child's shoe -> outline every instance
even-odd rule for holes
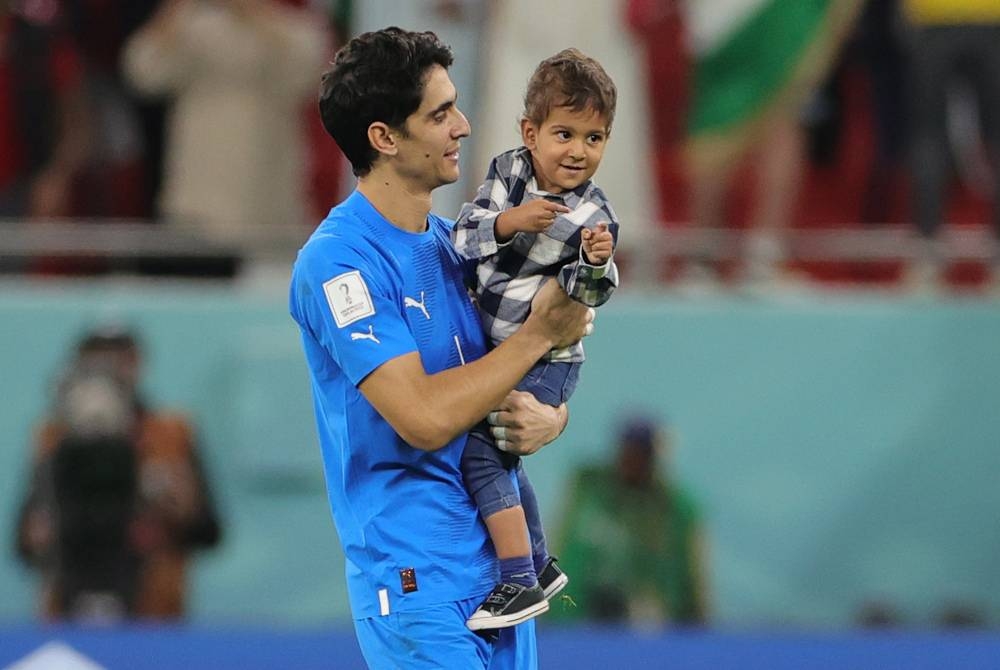
[[[544,567],[538,576],[539,585],[541,586],[546,600],[550,600],[568,584],[569,578],[556,564],[558,559],[550,556]]]
[[[545,593],[540,585],[528,587],[515,583],[501,583],[496,586],[490,594],[467,621],[467,627],[471,630],[499,629],[519,624],[546,612],[549,608]]]

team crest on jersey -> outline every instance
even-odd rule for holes
[[[340,275],[324,283],[323,287],[330,308],[338,328],[342,328],[361,319],[375,314],[375,308],[368,288],[359,271],[355,270]]]
[[[400,569],[401,586],[404,594],[414,592],[418,590],[417,580],[415,570],[413,567]]]

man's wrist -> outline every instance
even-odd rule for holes
[[[554,408],[557,415],[558,422],[555,428],[555,434],[545,443],[547,444],[558,438],[565,430],[568,425],[568,406],[564,403]]]
[[[555,339],[540,323],[537,317],[529,314],[528,318],[514,334],[509,339],[516,339],[519,350],[534,352],[538,351],[537,359],[552,349],[556,343]]]

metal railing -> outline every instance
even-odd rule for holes
[[[196,225],[181,223],[154,223],[138,220],[90,220],[26,221],[0,220],[0,271],[10,274],[38,259],[101,259],[110,264],[110,272],[142,272],[150,263],[162,267],[171,263],[190,266],[194,272],[213,263],[231,265],[231,274],[237,274],[240,266],[258,264],[289,264],[311,231],[306,227],[296,231],[287,228],[247,227],[237,240],[220,241],[206,236]],[[911,226],[890,224],[860,228],[852,225],[818,229],[797,229],[784,233],[779,240],[785,260],[814,262],[837,261],[911,261],[928,252],[926,246]],[[667,225],[623,239],[622,252],[630,261],[636,278],[655,283],[655,270],[666,263],[695,258],[721,261],[744,258],[751,252],[754,234],[745,230],[729,229],[708,230],[686,225]],[[944,260],[989,261],[998,257],[998,244],[988,226],[946,226],[934,250]]]

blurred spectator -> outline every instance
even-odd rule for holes
[[[937,625],[943,629],[957,629],[970,630],[985,629],[989,627],[987,614],[982,606],[970,602],[956,601],[944,605],[937,614]]]
[[[903,625],[903,618],[898,608],[890,601],[882,599],[873,599],[863,604],[857,613],[855,620],[857,626],[867,629],[887,629],[898,628]]]
[[[311,221],[323,220],[329,211],[331,202],[339,202],[354,188],[353,177],[348,161],[334,141],[323,127],[321,116],[316,111],[316,101],[310,98],[303,106],[302,114],[306,130],[308,159],[307,198],[307,218]],[[350,39],[353,22],[353,0],[313,0],[312,4],[325,19],[326,29],[331,39],[330,53],[334,53]],[[347,183],[348,175],[352,180]]]
[[[163,99],[141,97],[125,82],[120,63],[122,50],[128,37],[147,21],[160,4],[162,0],[65,0],[68,26],[78,45],[83,62],[85,88],[92,119],[94,146],[82,175],[78,196],[78,214],[83,217],[156,218],[154,196],[158,189],[162,171],[163,139],[166,105]]]
[[[804,168],[804,136],[800,117],[805,104],[827,72],[860,3],[856,0],[813,0],[793,6],[759,0],[740,16],[718,21],[719,2],[684,2],[695,59],[693,97],[689,122],[693,217],[696,224],[712,231],[727,225],[727,196],[739,161],[749,153],[756,153],[756,207],[743,257],[742,278],[752,283],[779,281],[786,267],[786,239]]]
[[[865,224],[884,224],[901,217],[897,194],[901,195],[905,171],[907,106],[905,84],[907,63],[898,0],[865,0],[862,11],[842,51],[836,67],[806,106],[804,119],[808,133],[809,155],[814,165],[832,169],[845,152],[850,152],[851,114],[859,111],[852,108],[851,96],[863,95],[866,126],[865,140],[871,143],[870,158],[864,161],[856,216]],[[843,181],[843,176],[830,175]]]
[[[485,138],[485,131],[481,131],[478,116],[480,111],[476,102],[486,93],[480,69],[485,51],[483,34],[487,28],[487,13],[490,0],[409,0],[403,3],[396,0],[367,0],[353,4],[354,30],[356,34],[377,30],[390,25],[418,31],[430,30],[453,49],[456,61],[449,69],[449,75],[461,96],[459,103],[472,126],[472,136],[462,140],[460,156],[460,175],[458,181],[436,190],[433,196],[433,212],[451,219],[456,218],[464,202],[471,200],[475,192],[477,178],[491,158],[485,155],[480,162],[476,149],[481,138]],[[536,63],[532,64],[516,76],[523,81]],[[512,120],[511,129],[516,127]]]
[[[47,619],[118,619],[126,617],[176,619],[184,615],[187,560],[193,550],[217,545],[221,531],[190,424],[180,415],[151,408],[140,396],[141,353],[135,335],[115,328],[89,332],[79,343],[74,356],[59,384],[53,409],[36,432],[32,482],[17,519],[16,542],[20,557],[43,573],[40,612]]]
[[[583,468],[574,477],[562,530],[562,565],[570,580],[565,593],[575,602],[552,606],[555,617],[567,620],[583,619],[607,622],[629,622],[635,625],[704,625],[708,620],[706,541],[700,511],[690,494],[661,473],[660,458],[669,459],[670,444],[660,427],[648,418],[636,417],[624,423],[619,433],[614,463]]]
[[[786,234],[791,222],[804,165],[804,136],[799,115],[818,83],[823,79],[858,8],[858,0],[814,0],[791,4],[754,0],[734,6],[722,0],[628,0],[628,13],[633,26],[652,50],[672,23],[668,17],[681,10],[691,62],[691,89],[687,125],[687,171],[691,184],[691,218],[703,233],[685,278],[712,285],[723,268],[718,261],[736,251],[743,261],[738,276],[749,282],[766,284],[782,279],[786,271]],[[755,199],[748,237],[744,249],[730,250],[722,231],[733,226],[730,213],[731,195],[741,166],[748,157],[754,158]],[[655,110],[656,114],[673,114],[672,110]],[[654,129],[663,126],[654,120]]]
[[[87,109],[85,104],[80,59],[74,44],[66,32],[62,8],[58,0],[39,0],[32,2],[0,0],[0,217],[58,217],[71,215],[74,179],[86,158],[90,143]]]
[[[868,0],[859,19],[852,45],[852,54],[869,73],[870,83],[875,151],[863,198],[861,214],[862,222],[876,224],[888,222],[892,217],[891,206],[898,176],[905,166],[907,108],[905,86],[907,64],[903,32],[899,17],[899,0]]]
[[[168,124],[164,181],[160,197],[161,213],[171,220],[195,223],[210,239],[234,244],[273,231],[307,231],[305,209],[307,162],[301,111],[307,96],[315,92],[328,46],[323,18],[309,11],[275,0],[166,0],[151,20],[128,40],[123,58],[127,77],[139,90],[152,95],[168,95],[173,99]]]
[[[914,184],[914,216],[922,241],[921,255],[911,272],[910,283],[916,289],[936,287],[941,281],[946,259],[937,236],[944,217],[946,198],[954,167],[963,168],[968,166],[954,165],[949,138],[949,113],[954,111],[956,85],[963,84],[972,91],[979,110],[978,118],[992,171],[994,234],[1000,240],[1000,3],[995,0],[905,0],[906,14],[913,27],[911,38],[912,136],[912,173]],[[995,245],[993,253],[993,282],[1000,286],[1000,251]]]

